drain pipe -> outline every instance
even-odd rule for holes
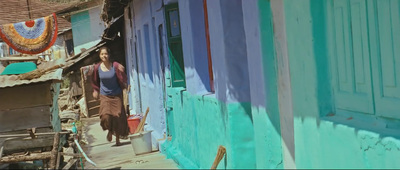
[[[83,150],[79,144],[79,142],[77,140],[77,133],[78,133],[75,122],[72,123],[73,126],[72,131],[74,134],[74,141],[79,151],[82,153],[86,160],[94,166],[96,167],[96,164],[91,160],[90,160]],[[82,161],[81,159],[81,163],[83,163]],[[83,166],[82,167],[83,169]]]
[[[93,161],[89,159],[79,144],[79,143],[75,137],[74,141],[79,150],[83,155],[87,161],[96,167],[96,165]]]

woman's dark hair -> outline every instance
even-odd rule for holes
[[[110,49],[106,46],[102,46],[99,50],[99,56],[101,52],[104,48],[106,50],[109,55],[110,55]]]

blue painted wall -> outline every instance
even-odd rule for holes
[[[149,1],[137,1],[131,2],[132,27],[128,27],[132,30],[128,30],[132,40],[131,45],[132,50],[127,57],[132,69],[129,72],[131,79],[131,108],[133,112],[142,113],[149,107],[150,112],[145,122],[149,123],[145,126],[145,130],[153,130],[152,135],[152,141],[154,146],[158,147],[158,140],[164,138],[166,131],[166,126],[165,109],[164,105],[165,101],[164,82],[165,77],[161,67],[161,59],[166,64],[166,52],[165,41],[160,44],[160,38],[158,33],[159,25],[164,25],[163,11],[164,10],[159,10],[162,4],[162,0],[153,0]],[[165,35],[165,31],[163,30],[161,36]],[[161,41],[164,41],[163,37],[161,37]],[[165,26],[164,26],[160,29],[165,29]],[[167,72],[169,70],[164,68]]]
[[[203,0],[194,0],[192,1],[179,1],[179,12],[184,15],[180,15],[180,22],[183,22],[181,28],[184,59],[186,82],[187,91],[193,94],[206,94],[211,91],[209,74],[208,67],[208,61],[206,39],[204,13],[203,4]]]

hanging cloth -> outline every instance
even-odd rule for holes
[[[48,16],[29,21],[10,24],[0,25],[0,35],[4,42],[5,42],[16,51],[27,54],[36,54],[41,53],[45,51],[51,47],[55,42],[57,38],[58,27],[57,26],[57,21],[55,13]]]

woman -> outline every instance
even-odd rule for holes
[[[129,131],[127,123],[127,116],[124,109],[122,93],[127,86],[127,78],[122,65],[117,62],[110,62],[110,49],[106,47],[100,47],[99,55],[101,62],[95,65],[92,78],[93,96],[97,100],[100,96],[100,109],[99,113],[101,121],[100,124],[103,130],[108,130],[107,139],[110,143],[112,140],[112,135],[116,135],[116,144],[117,146],[121,145],[120,138],[125,138],[129,135]]]

